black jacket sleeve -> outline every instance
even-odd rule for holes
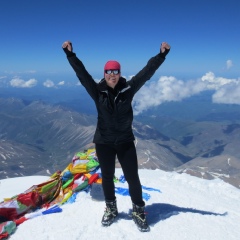
[[[94,80],[92,76],[88,73],[85,67],[81,61],[77,58],[75,53],[69,51],[65,48],[63,49],[67,56],[67,58],[69,62],[76,74],[78,78],[81,83],[86,89],[89,94],[93,99],[95,102],[96,100],[98,95],[97,92],[97,84]]]
[[[166,53],[168,53],[167,51],[164,55],[164,53],[160,53],[153,57],[148,61],[146,66],[141,70],[129,81],[128,80],[128,84],[132,87],[133,95],[144,85],[146,81],[150,79],[154,74],[156,71],[164,61],[165,59]]]

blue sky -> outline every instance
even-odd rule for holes
[[[213,73],[215,78],[235,79],[239,83],[240,73],[240,13],[240,0],[171,0],[167,1],[153,0],[123,0],[119,1],[99,0],[73,0],[69,1],[63,0],[54,1],[50,0],[35,1],[31,0],[10,0],[1,2],[0,29],[1,34],[0,63],[0,85],[9,84],[12,79],[17,78],[21,82],[23,87],[39,82],[47,82],[46,87],[56,85],[56,80],[60,86],[66,84],[69,80],[78,82],[60,47],[65,40],[71,40],[75,51],[95,79],[100,79],[103,74],[103,66],[107,60],[112,59],[120,61],[122,68],[122,74],[127,77],[135,74],[145,65],[149,58],[157,54],[162,41],[167,41],[172,47],[166,61],[157,72],[154,77],[158,79],[162,76],[172,76],[179,80],[189,80],[201,78],[209,73]],[[19,83],[15,82],[9,86],[15,86]]]

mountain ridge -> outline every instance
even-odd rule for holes
[[[0,168],[0,174],[1,178],[32,175],[39,174],[39,173],[48,175],[57,170],[63,170],[70,162],[75,153],[90,147],[94,147],[92,140],[96,124],[96,116],[83,114],[71,110],[64,106],[47,104],[41,101],[25,102],[20,99],[9,98],[11,99],[0,99],[0,160],[2,164]],[[181,123],[182,128],[177,131],[170,130],[175,123],[165,122],[164,118],[157,118],[158,129],[151,122],[141,121],[137,118],[133,123],[133,129],[136,140],[135,142],[139,161],[139,168],[152,169],[161,169],[167,171],[176,171],[179,173],[187,173],[199,177],[207,179],[220,178],[236,187],[240,187],[239,162],[240,156],[236,148],[240,143],[238,138],[240,129],[239,124],[215,124],[207,122],[202,123],[194,122],[189,123],[185,121]],[[234,166],[226,165],[226,159],[230,159]],[[166,129],[169,123],[171,128]],[[117,162],[116,166],[121,167]]]

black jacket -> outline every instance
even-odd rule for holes
[[[75,53],[68,52],[64,49],[67,54],[68,61],[74,70],[81,83],[85,88],[94,101],[98,112],[98,121],[94,137],[93,142],[99,144],[119,144],[132,141],[135,139],[133,134],[132,127],[133,116],[132,101],[135,94],[144,84],[148,80],[152,77],[155,72],[164,61],[165,59],[165,55],[161,53],[150,59],[145,67],[129,81],[122,77],[120,78],[118,83],[114,89],[107,86],[105,79],[103,79],[97,84],[92,77],[87,71],[81,61],[77,58]]]

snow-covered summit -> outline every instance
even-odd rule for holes
[[[117,240],[128,239],[134,240],[143,239],[148,240],[157,239],[172,240],[181,239],[191,240],[195,239],[206,240],[235,240],[240,238],[239,226],[240,220],[239,206],[240,190],[218,179],[214,180],[205,180],[185,174],[178,174],[174,172],[166,172],[159,170],[139,170],[141,181],[143,186],[160,190],[160,192],[143,189],[143,193],[150,194],[150,198],[146,203],[146,208],[147,216],[151,231],[147,233],[143,233],[139,231],[129,215],[131,208],[131,204],[130,197],[117,194],[117,200],[119,215],[118,220],[109,227],[101,227],[101,220],[105,206],[105,202],[100,202],[92,201],[89,193],[81,192],[77,195],[76,201],[72,204],[68,203],[61,207],[63,212],[35,217],[19,225],[15,233],[11,236],[11,240],[33,239],[38,240],[47,239],[52,240],[59,239],[57,240],[69,239],[73,240],[96,239],[100,240],[111,239]],[[0,201],[4,198],[18,194],[27,189],[34,184],[38,184],[48,179],[48,177],[38,176],[26,177],[0,180]],[[123,175],[121,169],[116,169],[116,177]],[[119,183],[115,186],[126,188],[128,183]]]

